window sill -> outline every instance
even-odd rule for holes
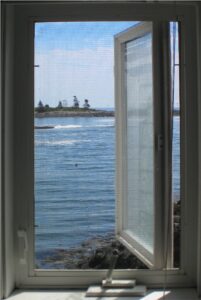
[[[84,300],[82,299],[97,300],[101,298],[95,297],[85,298],[85,291],[74,291],[70,290],[66,291],[62,290],[63,291],[33,290],[30,291],[26,290],[16,290],[7,300],[47,300],[45,299],[52,300]],[[164,299],[167,300],[196,300],[200,299],[197,295],[195,289],[188,289],[167,289],[167,293]],[[157,300],[162,299],[163,295],[163,290],[156,290],[150,289],[145,297],[135,297],[135,300]],[[131,297],[105,297],[101,297],[102,300],[106,299],[111,300],[127,300]]]

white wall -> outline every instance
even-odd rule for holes
[[[15,281],[14,262],[13,227],[13,211],[12,207],[13,197],[13,148],[12,125],[13,115],[12,111],[13,93],[13,79],[14,61],[13,57],[14,49],[14,10],[12,6],[5,7],[2,8],[6,10],[5,11],[4,17],[5,26],[3,38],[4,39],[3,44],[4,44],[3,53],[4,71],[3,75],[4,79],[3,86],[2,117],[3,125],[4,125],[2,137],[3,141],[2,146],[2,156],[3,154],[2,162],[2,187],[3,193],[2,194],[3,202],[3,227],[4,229],[2,233],[3,247],[2,252],[3,250],[4,257],[3,261],[4,265],[2,269],[3,271],[4,287],[4,296],[8,296],[14,288]]]
[[[6,25],[6,29],[3,36],[4,42],[3,57],[2,61],[4,62],[3,75],[5,78],[3,92],[3,97],[0,109],[2,113],[0,117],[0,122],[2,117],[6,130],[3,134],[3,142],[0,146],[0,153],[3,153],[2,161],[0,159],[0,164],[1,170],[0,177],[5,179],[0,184],[0,193],[2,187],[4,204],[5,205],[6,215],[0,214],[0,222],[4,221],[6,236],[4,240],[4,232],[0,231],[0,241],[3,241],[4,247],[0,249],[0,271],[3,272],[2,276],[4,280],[4,295],[7,296],[11,293],[15,285],[14,255],[13,232],[13,212],[11,203],[13,199],[13,152],[12,119],[13,121],[12,104],[14,100],[13,89],[14,51],[14,9],[12,5],[6,7],[5,19]],[[198,24],[199,32],[198,31],[199,45],[198,51],[199,57],[199,78],[200,82],[199,87],[199,137],[200,137],[199,144],[199,196],[200,200],[199,213],[199,226],[200,230],[198,233],[199,244],[198,259],[198,278],[197,280],[199,293],[201,297],[201,3],[198,4],[198,12],[199,20]],[[6,255],[4,261],[1,258],[1,252]],[[0,280],[0,299],[1,295],[2,280]],[[5,268],[3,268],[3,262],[5,262]],[[0,130],[2,130],[1,123],[0,124]],[[0,212],[2,207],[0,202]],[[1,165],[1,161],[3,165]]]

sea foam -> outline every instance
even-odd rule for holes
[[[53,128],[58,129],[71,129],[75,128],[75,129],[84,127],[81,125],[57,125]]]

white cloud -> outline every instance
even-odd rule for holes
[[[113,48],[105,47],[99,47],[95,49],[67,50],[56,49],[45,53],[36,53],[35,63],[40,65],[40,67],[35,69],[36,76],[35,77],[35,98],[36,106],[40,98],[45,103],[49,104],[52,106],[57,105],[58,101],[63,99],[67,99],[70,106],[72,102],[73,95],[76,95],[82,104],[85,98],[89,99],[92,107],[99,107],[114,106],[114,84],[113,65],[114,61]]]

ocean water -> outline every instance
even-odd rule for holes
[[[114,231],[114,210],[115,206],[114,195],[114,181],[115,165],[114,150],[115,146],[114,133],[114,118],[54,118],[36,119],[35,125],[49,125],[55,126],[54,129],[35,130],[35,230],[35,242],[36,252],[45,249],[66,248],[78,245],[85,240],[91,237]]]
[[[87,239],[115,231],[115,193],[114,189],[115,171],[115,137],[114,118],[90,118],[80,117],[72,118],[68,118],[39,118],[35,119],[35,125],[40,126],[55,126],[51,129],[35,129],[35,244],[36,256],[40,256],[43,251],[51,251],[57,249],[64,249],[79,245]],[[179,185],[180,181],[179,168],[179,117],[174,117],[173,152],[173,198],[179,200]]]

